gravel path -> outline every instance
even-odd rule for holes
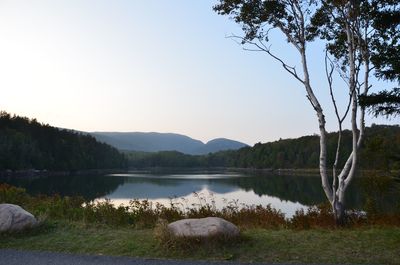
[[[101,256],[97,255],[81,255],[58,253],[48,252],[28,251],[0,249],[0,265],[244,265],[247,263],[227,262],[216,262],[194,261],[161,260],[157,259],[148,259],[124,257]],[[251,264],[255,265],[255,263]]]

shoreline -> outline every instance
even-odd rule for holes
[[[168,173],[182,173],[180,174],[189,173],[205,173],[214,174],[224,172],[252,173],[256,174],[277,175],[288,176],[286,175],[299,176],[319,177],[319,169],[315,168],[301,169],[282,169],[260,168],[242,168],[226,167],[198,168],[187,168],[165,167],[153,167],[149,168],[137,168],[115,169],[90,169],[66,171],[58,171],[30,169],[20,170],[0,170],[0,178],[30,178],[54,176],[88,175],[97,175],[119,173],[124,172],[151,173],[155,174]],[[383,170],[359,170],[357,176],[358,177],[365,177],[372,174],[379,175],[395,174],[400,175],[400,170],[394,170],[387,171]]]
[[[126,169],[90,169],[82,170],[60,171],[54,171],[43,169],[45,170],[29,169],[24,170],[4,170],[0,171],[0,178],[6,178],[10,177],[21,178],[34,178],[38,177],[59,176],[84,175],[92,175],[109,174],[119,172],[126,171]]]

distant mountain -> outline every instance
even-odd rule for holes
[[[127,154],[130,167],[139,169],[144,168],[238,168],[261,169],[314,169],[318,167],[319,161],[319,137],[315,135],[301,137],[294,139],[281,139],[277,141],[262,144],[258,143],[251,147],[246,147],[235,150],[212,153],[204,156],[193,156],[172,151],[152,153],[136,152],[131,152]],[[400,170],[400,126],[396,125],[392,126],[388,125],[374,125],[366,128],[364,142],[359,154],[359,168],[365,170],[382,170],[384,171],[393,170],[393,172]],[[352,133],[348,130],[343,130],[342,137],[341,156],[338,161],[339,169],[343,166],[351,152],[352,144]],[[335,160],[335,151],[337,146],[338,132],[327,133],[327,146],[329,151],[327,154],[327,164],[332,165]],[[218,140],[210,142],[210,146],[214,142],[222,142]],[[200,151],[205,152],[204,148]],[[259,194],[255,189],[255,193]]]
[[[196,153],[201,154],[215,153],[215,152],[227,150],[236,150],[247,146],[247,145],[241,142],[223,138],[218,138],[212,140],[208,142],[200,148],[196,150]]]
[[[198,140],[193,139],[187,136],[173,133],[161,133],[151,132],[147,133],[143,132],[93,132],[92,134],[97,140],[111,145],[120,150],[129,151],[160,152],[158,151],[177,151],[185,154],[198,155],[212,153],[225,150],[235,150],[247,146],[246,144],[240,142],[222,138],[212,140],[205,144]]]

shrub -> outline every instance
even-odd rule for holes
[[[103,201],[99,201],[95,203],[91,202],[87,203],[83,206],[82,205],[84,215],[83,220],[87,223],[96,223],[103,224],[111,226],[115,226],[132,225],[133,221],[131,214],[128,210],[128,207],[121,206],[117,207],[114,206],[109,199]]]
[[[25,203],[29,198],[28,194],[26,193],[25,189],[12,186],[4,183],[5,184],[0,183],[0,203],[5,203],[16,204],[20,205]]]
[[[155,228],[160,229],[158,221],[162,220],[167,223],[186,218],[220,217],[237,225],[242,229],[253,228],[278,229],[282,228],[301,229],[324,228],[332,229],[336,227],[330,205],[326,204],[310,207],[307,211],[301,210],[297,211],[291,219],[285,219],[284,214],[270,205],[265,206],[257,205],[240,205],[238,201],[225,202],[226,206],[220,210],[216,208],[214,198],[207,198],[197,193],[199,203],[188,206],[187,202],[171,199],[170,207],[157,203],[153,203],[147,200],[131,200],[128,206],[115,207],[109,199],[87,202],[81,197],[62,197],[58,195],[50,196],[29,196],[24,189],[18,188],[5,184],[0,184],[0,203],[11,203],[20,205],[35,215],[47,220],[62,220],[78,222],[102,224],[110,226],[131,226],[137,228]],[[370,214],[357,211],[347,211],[347,227],[358,227],[367,225],[392,226],[400,226],[400,213],[385,214],[379,213]]]
[[[330,203],[326,203],[315,206],[310,207],[306,212],[303,209],[296,211],[295,215],[288,221],[288,227],[293,229],[300,230],[316,228],[325,228],[332,229],[337,228],[337,226],[334,219],[334,215]],[[366,216],[363,212],[352,210],[347,210],[345,217],[345,227],[359,227],[363,225],[367,224]]]

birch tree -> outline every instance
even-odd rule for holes
[[[365,112],[363,108],[358,105],[358,96],[367,95],[370,85],[369,79],[372,69],[370,61],[373,49],[372,43],[383,36],[374,28],[373,17],[386,8],[378,3],[383,2],[398,10],[397,1],[362,1],[352,0],[348,1],[338,0],[321,1],[313,0],[220,0],[218,4],[214,6],[214,11],[221,15],[227,15],[242,26],[244,36],[231,36],[242,43],[246,50],[259,51],[264,52],[276,61],[294,78],[304,87],[307,98],[315,112],[319,127],[320,145],[319,168],[322,186],[327,198],[331,204],[335,219],[338,224],[344,224],[345,194],[348,187],[354,178],[358,162],[358,154],[364,135],[364,122]],[[327,148],[325,111],[315,93],[316,89],[325,89],[330,93],[336,116],[339,134],[334,165],[327,165]],[[311,82],[307,53],[308,43],[313,41],[317,38],[322,40],[326,43],[325,72],[328,83],[327,88],[315,88]],[[287,41],[297,52],[301,70],[297,70],[295,66],[289,64],[272,50],[269,39],[271,30],[278,30],[283,34]],[[352,151],[343,167],[339,171],[338,164],[341,153],[341,133],[343,123],[349,115],[353,138],[352,143]],[[333,75],[336,71],[346,84],[345,88],[348,94],[348,102],[345,109],[340,112],[335,96],[335,88]],[[328,173],[330,166],[332,170],[333,180],[329,182]],[[370,8],[374,8],[374,12],[370,12]]]

